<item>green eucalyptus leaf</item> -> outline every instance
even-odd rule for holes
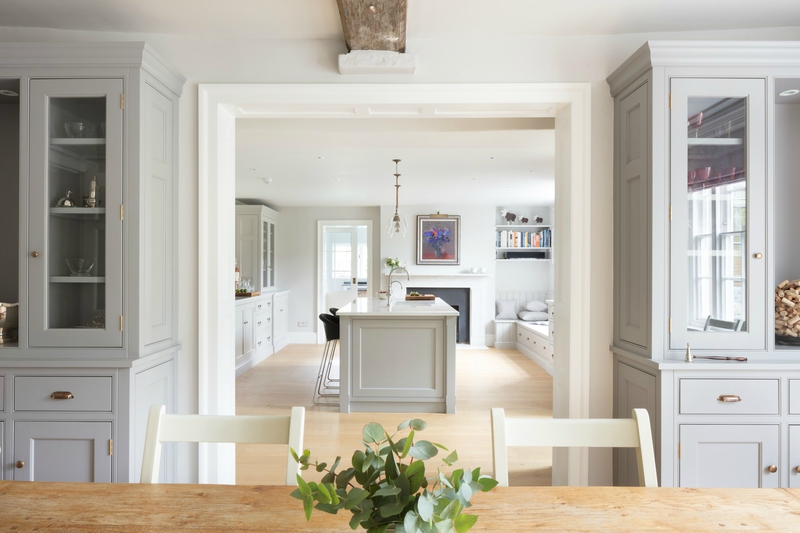
[[[333,506],[334,505],[338,505],[340,502],[340,500],[333,483],[328,482],[324,482],[327,489],[330,494]]]
[[[375,451],[370,450],[368,454],[367,454],[361,467],[361,471],[363,472],[367,472],[367,470],[371,467],[376,456],[374,452]]]
[[[456,452],[455,450],[442,460],[444,461],[443,462],[449,466],[451,466],[458,460],[458,456],[457,451]]]
[[[410,478],[420,473],[424,475],[425,467],[424,462],[420,461],[415,461],[408,465],[408,467],[403,472]]]
[[[390,449],[394,454],[399,456],[401,453],[400,448],[399,450],[397,446],[394,442],[391,437],[388,433],[385,433],[386,440],[388,441]]]
[[[398,431],[401,431],[405,429],[409,426],[412,419],[407,419],[399,424],[397,428]]]
[[[464,471],[460,469],[455,469],[449,477],[454,488],[458,490],[464,479]]]
[[[366,458],[366,454],[360,450],[356,450],[353,455],[351,460],[353,468],[358,471],[361,471],[364,462]]]
[[[342,489],[346,488],[349,482],[352,480],[356,473],[356,470],[353,468],[349,468],[339,473],[336,477],[336,484],[337,488]]]
[[[383,441],[383,438],[386,433],[383,427],[379,424],[375,422],[372,422],[363,427],[362,436],[364,442],[369,443],[379,443]]]
[[[401,514],[406,504],[396,501],[390,501],[380,506],[380,515],[385,518],[389,517],[398,516]]]
[[[290,447],[290,453],[295,461],[299,463],[300,461],[300,460],[296,451]]]
[[[355,487],[347,494],[347,498],[344,503],[344,508],[347,510],[351,510],[358,506],[370,495],[368,491]]]
[[[318,472],[322,472],[327,467],[327,463],[323,462],[316,465],[316,471]]]
[[[500,483],[498,481],[487,476],[486,477],[482,477],[477,480],[478,484],[480,484],[482,488],[482,492],[487,492],[495,487]]]
[[[306,481],[297,473],[296,478],[298,483],[298,487],[300,491],[304,497],[310,497],[312,493],[311,489]]]
[[[400,494],[402,491],[402,489],[390,485],[381,488],[374,493],[373,496],[390,496]]]
[[[402,472],[394,481],[395,486],[401,490],[401,500],[408,501],[409,496],[412,494],[410,488],[410,483],[408,478],[406,474]]]
[[[449,449],[443,445],[438,443],[431,443],[436,447],[445,451],[449,451]]]
[[[453,528],[453,523],[451,519],[445,519],[436,523],[436,527],[439,533],[450,533]]]
[[[369,528],[367,533],[385,533],[387,529],[390,524],[386,523],[387,524],[382,524]]]
[[[322,503],[328,504],[332,503],[331,495],[328,490],[323,483],[319,483],[317,487],[318,495],[318,500]]]
[[[304,511],[307,521],[310,521],[311,516],[313,509],[314,501],[312,496],[308,495],[309,496],[304,496],[303,501]]]
[[[414,444],[409,451],[409,455],[410,455],[414,458],[422,460],[427,460],[437,455],[438,451],[434,445],[427,441],[422,440]]]
[[[387,479],[392,480],[396,479],[400,475],[399,469],[395,461],[393,454],[389,454],[386,459],[385,464],[385,472]]]
[[[404,440],[401,458],[405,458],[408,454],[411,448],[414,444],[413,439],[415,432],[412,430],[409,434]]]
[[[426,522],[421,522],[423,523],[420,523],[419,531],[423,533],[437,533],[437,530],[435,526],[430,523]]]
[[[331,471],[327,473],[322,477],[322,482],[325,483],[330,484],[334,483],[336,477],[334,472],[332,471]]]
[[[314,508],[318,510],[330,514],[337,514],[340,507],[336,505],[330,504],[318,503]]]
[[[299,488],[294,490],[290,493],[291,498],[292,497],[298,499],[303,499],[304,496],[303,495]]]
[[[417,500],[417,512],[420,519],[424,522],[428,522],[433,517],[434,506],[430,499],[423,496]]]
[[[478,518],[476,515],[463,514],[459,514],[453,520],[456,533],[465,533],[470,530],[473,525],[477,522]]]
[[[477,469],[472,470],[472,481],[476,481],[477,482],[480,478],[481,467],[475,468]]]
[[[338,467],[341,460],[341,456],[337,456],[334,463],[330,469],[332,472],[336,470],[337,466]]]
[[[410,511],[406,513],[404,518],[403,525],[406,533],[414,533],[418,532],[419,518],[414,511]]]
[[[427,428],[427,424],[424,420],[418,419],[412,419],[408,421],[408,424],[413,430],[417,431],[421,431]]]

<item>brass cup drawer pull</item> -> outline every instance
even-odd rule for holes
[[[776,473],[777,471],[777,466],[775,465],[771,465],[768,467],[768,471],[771,473]]]
[[[719,396],[717,400],[721,402],[732,403],[738,402],[742,401],[740,397],[741,396],[730,394],[724,394]]]
[[[71,392],[67,391],[55,391],[50,395],[51,399],[60,400],[66,400],[73,399],[75,398],[73,394]]]

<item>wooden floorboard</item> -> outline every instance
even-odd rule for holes
[[[310,400],[323,345],[290,345],[236,379],[236,393],[237,414],[288,414],[292,406],[306,406],[305,448],[311,450],[313,456],[330,463],[338,455],[344,456],[343,463],[348,462],[360,440],[361,431],[366,422],[377,421],[390,431],[406,418],[417,417],[426,420],[430,426],[417,437],[436,442],[458,451],[460,467],[481,467],[484,473],[492,473],[490,407],[504,407],[508,416],[552,417],[552,378],[538,366],[516,350],[481,350],[457,349],[457,414],[359,413],[339,414],[337,407],[313,406]],[[237,445],[237,484],[282,484],[285,477],[282,448],[263,445]],[[515,485],[551,485],[551,448],[519,449],[510,448],[509,453],[510,484]],[[316,480],[316,473],[309,472],[306,477]],[[438,466],[438,462],[431,460],[430,467]]]

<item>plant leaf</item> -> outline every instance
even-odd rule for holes
[[[451,466],[458,460],[458,456],[457,451],[456,452],[455,450],[442,460],[444,461],[443,462],[449,466]]]
[[[314,501],[312,495],[307,495],[309,496],[304,496],[303,501],[305,517],[306,517],[307,521],[310,521],[311,516],[313,509]]]
[[[401,431],[407,428],[409,425],[412,419],[407,419],[399,424],[397,428],[398,431]]]
[[[323,483],[319,483],[317,487],[318,495],[318,499],[321,503],[328,504],[332,503],[332,499],[330,494],[328,490]]]
[[[291,497],[302,500],[304,496],[303,496],[302,492],[298,489],[293,490],[290,494]]]
[[[337,456],[333,465],[330,469],[331,472],[334,472],[338,466],[341,460],[341,456]]]
[[[419,522],[419,518],[414,511],[410,511],[405,514],[403,525],[406,533],[416,533],[418,529]]]
[[[487,476],[486,477],[482,477],[477,480],[478,484],[480,484],[482,488],[482,492],[487,492],[497,486],[499,482]]]
[[[360,450],[356,450],[353,455],[351,460],[353,468],[357,471],[361,471],[364,462],[367,454]]]
[[[427,441],[422,440],[417,442],[413,446],[409,451],[409,455],[417,459],[424,460],[430,459],[438,454],[438,450],[434,445]]]
[[[408,421],[408,424],[412,429],[417,431],[421,431],[427,428],[427,424],[424,420],[418,419],[412,419]]]
[[[296,462],[300,463],[300,460],[296,451],[290,447],[290,452],[293,458]]]
[[[360,504],[369,496],[369,492],[363,489],[356,487],[351,490],[347,495],[347,498],[344,504],[344,508],[347,510],[352,510]]]
[[[352,480],[356,473],[356,470],[353,468],[349,468],[337,474],[336,480],[336,484],[337,488],[342,489],[346,488],[348,483]]]
[[[316,465],[316,471],[318,472],[322,472],[327,467],[327,463],[323,462]]]
[[[397,501],[390,501],[380,507],[380,515],[385,518],[396,516],[399,516],[405,507],[404,503]]]
[[[449,451],[449,449],[443,445],[438,443],[431,443],[436,447],[445,451]]]
[[[427,497],[423,496],[417,500],[417,510],[419,518],[424,522],[428,522],[432,517],[434,509],[433,503]]]
[[[361,467],[361,471],[363,472],[367,472],[367,471],[372,465],[373,461],[376,457],[374,451],[370,450],[368,454],[367,454]]]
[[[375,422],[371,422],[363,427],[362,436],[364,442],[369,443],[379,443],[383,441],[383,438],[386,433],[383,427],[379,424]]]
[[[404,458],[408,455],[409,451],[413,445],[413,439],[415,432],[412,430],[406,438],[403,444],[403,448],[401,458]]]
[[[381,488],[374,493],[373,496],[389,496],[399,494],[402,492],[402,489],[390,485],[385,487]]]
[[[451,532],[453,528],[453,521],[449,518],[436,523],[437,530],[441,533],[447,533]]]
[[[322,481],[323,483],[332,484],[335,480],[335,474],[332,470],[323,476]]]
[[[476,515],[464,514],[460,514],[454,518],[454,526],[456,533],[466,533],[477,522],[478,518]]]
[[[314,508],[318,510],[330,514],[337,514],[340,507],[332,504],[328,504],[318,503]]]
[[[312,493],[311,489],[306,481],[298,474],[296,474],[296,478],[298,483],[298,487],[300,491],[304,497],[310,497]]]
[[[397,478],[400,473],[393,454],[389,454],[386,459],[385,464],[385,472],[387,479],[393,480]]]
[[[481,468],[479,467],[472,471],[472,481],[476,481],[476,482],[480,479],[481,475],[480,477]]]

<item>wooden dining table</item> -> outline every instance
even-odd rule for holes
[[[331,515],[315,511],[309,523],[304,518],[301,502],[289,496],[292,488],[279,486],[184,485],[16,482],[0,480],[0,531],[107,532],[150,532],[195,531],[293,533],[297,532],[340,533],[348,531],[349,511]],[[490,492],[475,494],[470,512],[480,517],[471,531],[512,533],[531,531],[573,532],[580,531],[626,532],[775,531],[785,532],[800,531],[800,489],[701,489],[679,488],[577,487],[498,487]]]

